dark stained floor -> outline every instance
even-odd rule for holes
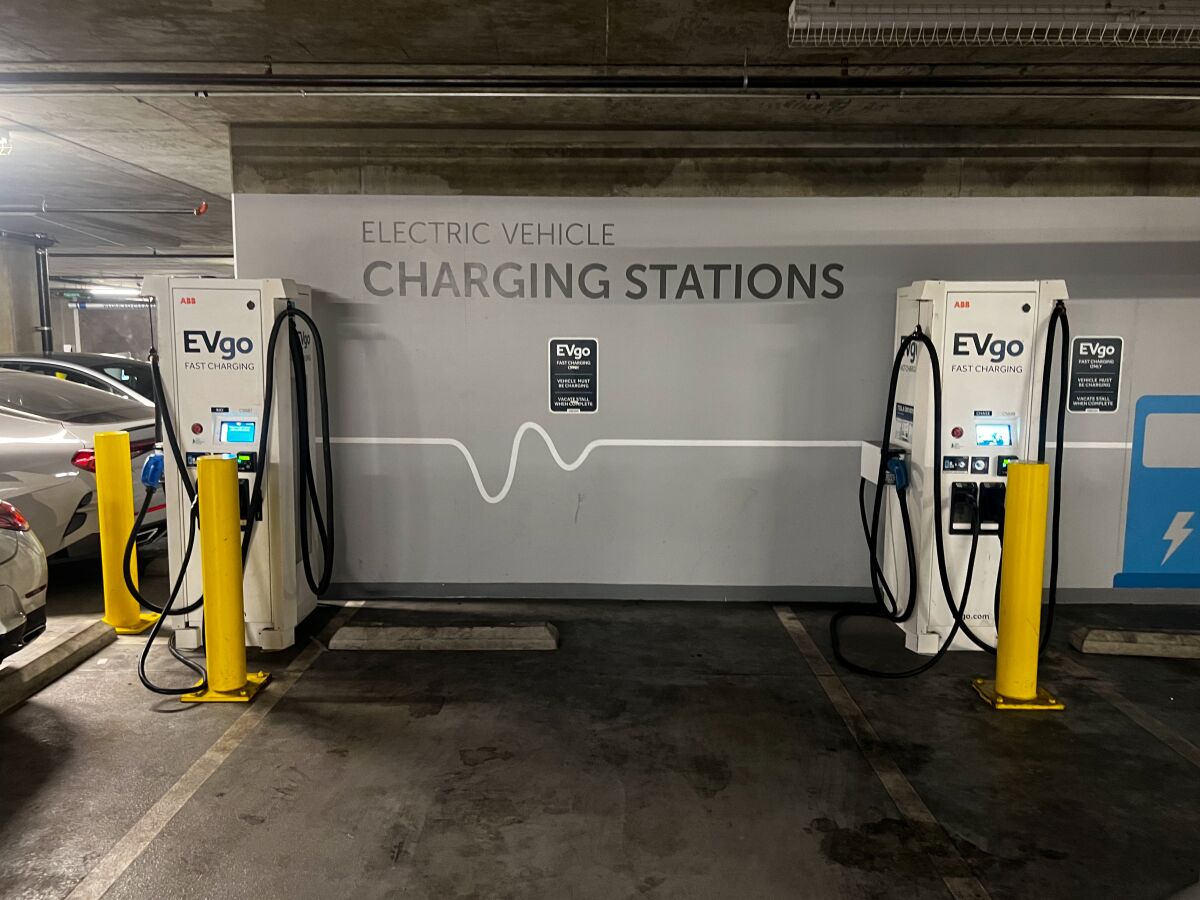
[[[554,653],[322,653],[112,884],[108,898],[359,898],[917,898],[950,896],[929,830],[904,817],[771,607],[758,605],[590,603],[482,604],[359,610],[354,621],[554,621],[563,639]],[[921,680],[883,682],[842,674],[843,682],[879,737],[874,751],[894,761],[946,832],[935,829],[991,897],[1169,898],[1200,879],[1200,768],[1129,717],[1112,699],[1121,697],[1191,744],[1200,743],[1200,662],[1082,657],[1065,647],[1065,634],[1078,621],[1184,624],[1191,610],[1069,607],[1044,678],[1069,704],[1061,714],[997,714],[983,707],[966,683],[991,665],[981,654],[956,654]],[[0,721],[0,897],[64,898],[243,711],[226,704],[188,707],[144,693],[133,670],[139,642],[123,639]],[[849,629],[854,648],[882,663],[900,639],[887,625],[868,623]],[[827,610],[796,608],[825,655]],[[266,667],[283,672],[294,654],[265,658]],[[179,678],[163,651],[154,670]]]

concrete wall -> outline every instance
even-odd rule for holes
[[[37,285],[34,247],[28,243],[16,240],[0,238],[0,353],[41,351],[40,337],[35,330],[39,323],[37,300]]]

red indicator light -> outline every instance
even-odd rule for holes
[[[191,430],[194,435],[198,435],[203,433],[204,429],[202,423],[196,422],[191,425]]]
[[[951,436],[956,439],[961,438],[964,433],[963,428],[959,426],[956,426],[951,429]]]

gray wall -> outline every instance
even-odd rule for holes
[[[37,287],[34,247],[29,243],[0,237],[0,352],[29,352],[40,351],[40,338],[35,330],[38,324]]]
[[[1200,201],[1177,199],[537,199],[238,195],[235,199],[235,237],[239,277],[282,275],[311,283],[329,348],[335,396],[333,424],[336,446],[341,542],[336,581],[420,594],[514,594],[747,597],[797,585],[863,585],[863,556],[855,506],[859,451],[841,444],[875,437],[893,340],[895,287],[917,279],[1068,279],[1074,333],[1125,335],[1129,354],[1119,414],[1069,418],[1069,442],[1127,443],[1134,398],[1144,393],[1200,393],[1188,342],[1200,329],[1200,255],[1192,239],[1200,222]],[[621,269],[628,260],[836,260],[845,266],[843,297],[809,303],[635,303],[375,298],[363,290],[363,265],[372,260],[499,259],[486,251],[363,245],[361,220],[519,219],[613,221],[617,247],[580,253],[537,250],[501,254],[524,260],[605,258]],[[1127,452],[1118,449],[1071,449],[1064,531],[1063,585],[1106,588],[1119,567]],[[551,416],[547,411],[547,339],[595,336],[600,346],[600,412],[586,416]],[[484,501],[457,441],[475,460],[486,492],[494,496],[505,481],[515,433],[525,421],[543,425],[568,465],[596,439],[822,441],[831,446],[757,448],[600,446],[574,471],[563,471],[537,433],[524,435],[508,496],[496,504]]]

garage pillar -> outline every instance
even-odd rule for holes
[[[27,241],[8,237],[0,237],[0,353],[40,353],[42,344],[39,329],[37,265],[35,245]]]

